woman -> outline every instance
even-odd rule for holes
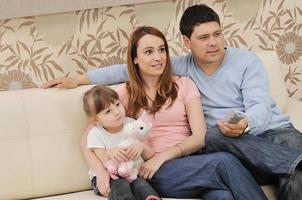
[[[118,90],[120,98],[126,109],[128,116],[136,118],[144,111],[150,112],[149,120],[153,122],[153,127],[150,132],[148,142],[157,154],[153,157],[146,161],[140,171],[140,175],[144,178],[149,180],[159,194],[165,197],[186,198],[221,199],[240,199],[248,200],[267,199],[261,189],[249,173],[236,158],[229,154],[225,153],[206,154],[190,155],[204,147],[204,141],[206,129],[200,99],[200,95],[195,85],[189,78],[172,76],[170,59],[167,42],[163,34],[157,29],[150,27],[140,27],[133,32],[129,41],[127,62],[128,66],[129,81]],[[103,173],[103,169],[100,169],[98,161],[93,154],[83,147],[84,154],[92,170],[100,172],[97,174],[99,181],[104,176],[110,176]],[[86,144],[84,136],[81,144]],[[103,190],[100,182],[98,187]]]

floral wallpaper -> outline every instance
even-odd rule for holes
[[[276,51],[282,64],[288,95],[302,102],[302,1],[294,0],[256,0],[252,1],[228,0],[168,0],[159,2],[82,10],[71,12],[11,19],[0,20],[0,90],[10,90],[37,87],[46,81],[61,76],[70,76],[84,73],[88,70],[118,63],[125,63],[125,57],[129,35],[135,27],[142,25],[148,25],[157,27],[164,32],[169,42],[171,55],[180,55],[188,52],[182,43],[178,25],[181,16],[185,8],[197,3],[205,3],[217,11],[220,16],[226,40],[226,45],[243,48],[256,51],[260,49]]]

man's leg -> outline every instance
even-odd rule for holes
[[[212,190],[211,195],[218,197],[221,191],[227,191],[224,193],[232,194],[225,197],[224,200],[258,200],[266,199],[264,193],[250,174],[235,157],[227,153],[219,152],[221,153],[205,154],[190,156],[165,162],[155,174],[151,180],[151,183],[157,192],[163,197],[188,198],[207,197],[207,191]],[[217,196],[215,193],[216,190]]]
[[[282,128],[270,130],[263,133],[264,134],[259,135],[259,137],[267,139],[275,143],[280,144],[286,145],[292,148],[298,149],[302,149],[302,133],[293,127],[292,126],[287,128]]]
[[[295,173],[292,175],[285,174],[278,177],[278,199],[281,200],[293,200],[302,199],[302,189],[301,191],[302,183],[302,169],[296,169]]]
[[[300,143],[288,138],[295,137],[297,141],[301,140],[296,138],[301,136],[299,135],[294,135],[286,130],[282,132],[279,130],[269,131],[259,136],[247,135],[243,135],[237,138],[231,138],[223,135],[218,128],[213,128],[208,130],[206,137],[206,152],[226,151],[232,153],[255,175],[263,174],[260,176],[256,176],[257,180],[261,180],[261,184],[268,183],[263,178],[267,179],[268,176],[278,180],[279,190],[279,198],[290,199],[293,197],[293,199],[302,199],[300,189],[302,185],[300,177],[302,172],[296,169],[302,158],[302,150],[297,148],[293,148],[287,145],[295,146]],[[263,172],[269,175],[264,177]],[[280,144],[276,144],[278,140]]]
[[[285,145],[281,145],[260,137],[252,135],[246,134],[236,138],[227,137],[223,135],[218,127],[213,127],[215,128],[208,129],[205,142],[206,143],[205,150],[207,153],[214,152],[219,152],[223,151],[228,152],[232,154],[236,157],[249,169],[253,169],[264,172],[270,175],[287,174],[293,175],[296,167],[302,159],[302,150],[300,149],[291,148]]]
[[[288,174],[284,174],[276,176],[278,184],[278,196],[280,200],[289,200],[302,199],[302,173],[301,164],[300,164],[292,175]],[[291,147],[291,148],[302,149],[302,134],[298,130],[293,127],[290,127],[286,128],[278,129],[267,131],[263,134],[260,135],[261,138],[264,138],[274,142],[275,143],[285,145]]]
[[[130,185],[126,180],[122,178],[118,178],[120,179],[112,180],[111,180],[110,184],[111,188],[111,192],[109,194],[108,200],[136,200],[133,194],[132,193]]]

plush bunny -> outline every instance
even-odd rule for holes
[[[133,160],[125,162],[119,162],[112,160],[107,161],[105,164],[106,169],[111,173],[115,174],[121,177],[126,179],[130,183],[137,178],[139,168],[144,161],[142,157],[140,156],[137,160]],[[144,122],[140,119],[137,120],[131,123],[126,124],[123,130],[126,136],[122,143],[118,147],[125,148],[126,148],[132,144],[142,140],[146,138],[149,130],[151,129],[152,125],[151,123],[146,123]]]

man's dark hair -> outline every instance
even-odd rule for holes
[[[194,27],[203,23],[212,22],[216,22],[220,25],[220,19],[217,13],[211,8],[204,4],[196,4],[186,9],[183,14],[180,21],[180,29],[181,33],[189,38],[190,38],[194,29]]]

